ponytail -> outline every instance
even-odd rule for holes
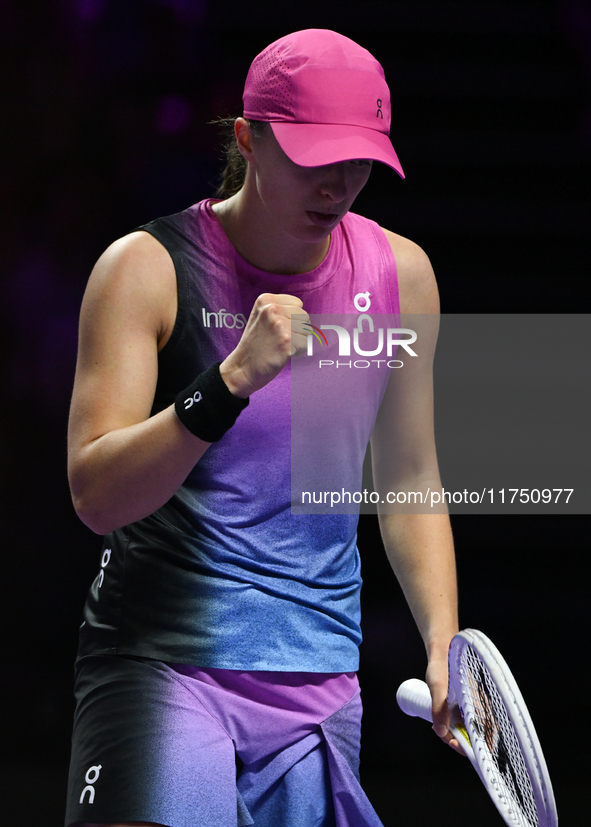
[[[226,199],[234,195],[242,188],[246,176],[247,162],[239,151],[234,130],[235,118],[227,118],[214,121],[221,127],[224,141],[224,152],[226,163],[221,176],[221,181],[215,194],[215,198]],[[266,126],[266,122],[251,120],[247,120],[255,138],[262,137]]]

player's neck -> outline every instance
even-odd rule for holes
[[[330,237],[314,242],[302,241],[291,236],[280,228],[257,197],[250,195],[244,187],[240,192],[225,201],[214,204],[213,209],[231,243],[242,257],[255,267],[268,272],[289,275],[301,274],[315,269],[324,259],[330,246]]]

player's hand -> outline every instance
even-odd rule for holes
[[[235,350],[220,364],[220,373],[231,392],[240,397],[244,398],[268,384],[280,372],[291,357],[306,350],[308,330],[303,326],[310,320],[300,299],[286,294],[275,294],[265,293],[258,297],[254,305],[239,343]],[[300,318],[291,319],[294,315]]]
[[[430,689],[432,701],[432,708],[433,730],[440,738],[461,755],[465,755],[459,743],[449,730],[450,722],[450,714],[447,702],[448,686],[448,667],[447,658],[445,657],[439,660],[431,659],[428,665],[425,679]]]

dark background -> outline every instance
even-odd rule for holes
[[[1,181],[3,186],[0,301],[0,336],[3,401],[0,411],[3,676],[1,768],[3,823],[55,827],[61,824],[72,712],[71,679],[82,601],[99,563],[100,540],[79,522],[70,506],[66,475],[66,419],[75,361],[78,309],[90,268],[110,241],[158,215],[179,210],[212,193],[220,165],[216,127],[206,124],[215,117],[240,114],[242,84],[250,61],[268,42],[299,28],[330,27],[357,40],[381,60],[393,93],[393,140],[408,178],[403,182],[387,168],[376,168],[355,209],[417,242],[429,253],[439,279],[444,313],[589,313],[588,201],[591,148],[591,4],[590,0],[468,2],[300,2],[288,5],[200,0],[1,0],[0,67],[3,88]],[[481,628],[498,644],[518,679],[544,745],[563,826],[583,823],[583,784],[589,772],[588,750],[583,751],[589,647],[588,517],[454,517],[461,598],[461,625]],[[364,570],[365,637],[361,669],[366,707],[363,762],[365,785],[386,826],[457,823],[492,825],[501,823],[468,764],[443,747],[422,722],[405,718],[395,707],[395,689],[403,679],[424,673],[423,648],[383,555],[373,518],[363,517],[359,531]]]

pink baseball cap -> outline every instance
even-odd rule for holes
[[[381,65],[369,52],[348,38],[333,31],[321,29],[309,29],[290,34],[270,44],[253,60],[247,76],[243,97],[245,118],[269,122],[279,144],[288,157],[298,165],[312,167],[356,159],[373,159],[388,165],[404,178],[403,170],[389,138],[391,118],[390,94]]]

